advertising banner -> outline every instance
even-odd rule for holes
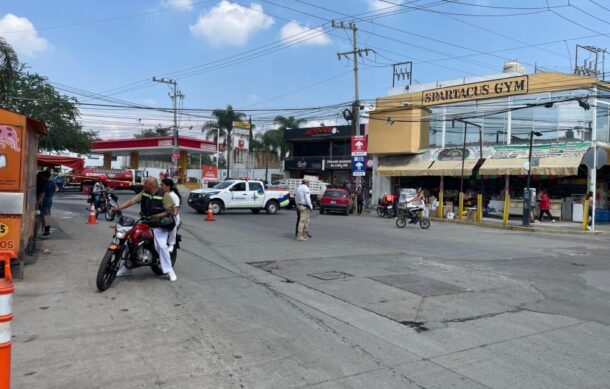
[[[213,181],[218,181],[218,170],[216,166],[203,165],[202,170],[202,175],[204,182]]]

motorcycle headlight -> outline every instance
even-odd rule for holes
[[[130,231],[131,227],[122,227],[117,225],[115,229],[115,236],[119,239],[124,239],[129,231]]]

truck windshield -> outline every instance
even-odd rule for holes
[[[224,181],[214,186],[213,189],[223,189],[227,188],[233,184],[235,182],[233,181]]]

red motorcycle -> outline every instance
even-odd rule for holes
[[[122,262],[128,269],[145,266],[149,266],[156,275],[163,275],[160,263],[159,255],[155,249],[153,232],[150,226],[151,222],[149,219],[145,218],[136,219],[124,216],[120,212],[116,212],[119,217],[117,224],[114,227],[115,232],[112,240],[100,264],[97,275],[96,284],[99,291],[103,292],[111,286],[114,280]],[[172,266],[175,264],[181,238],[179,233],[176,238],[176,244],[171,254],[171,260]]]

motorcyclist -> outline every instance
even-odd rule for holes
[[[413,224],[417,223],[418,219],[417,217],[417,213],[419,209],[425,206],[425,197],[424,192],[421,188],[417,188],[417,195],[407,202],[408,211],[409,215],[409,224]]]
[[[144,190],[137,195],[118,206],[115,210],[121,210],[132,206],[139,203],[141,206],[141,217],[157,220],[168,215],[168,210],[171,210],[175,205],[170,195],[159,188],[159,184],[157,179],[153,177],[148,177],[144,182]],[[172,267],[169,249],[167,245],[169,231],[161,227],[154,227],[153,230],[155,248],[158,252],[162,271],[169,276],[170,281],[176,281],[177,277]],[[124,276],[130,274],[130,270],[122,264],[116,276]]]
[[[108,179],[106,175],[104,174],[103,174],[98,177],[98,181],[95,184],[92,190],[92,199],[96,209],[99,209],[103,193],[106,189],[108,183]]]

